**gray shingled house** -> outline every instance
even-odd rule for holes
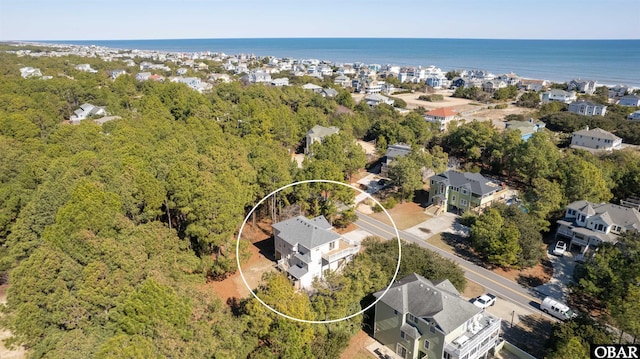
[[[394,283],[387,293],[383,296],[383,290],[373,294],[377,298],[383,298],[375,305],[374,338],[403,358],[424,358],[473,359],[482,358],[498,344],[501,320],[488,314],[483,310],[463,299],[449,280],[431,281],[415,273],[405,277]]]
[[[556,234],[556,237],[560,236],[569,239],[569,249],[576,248],[583,254],[592,247],[596,247],[603,242],[617,243],[617,239],[620,234],[626,231],[640,231],[640,212],[636,209],[608,203],[593,203],[583,200],[570,203],[567,207],[564,218],[557,221],[558,226]]]
[[[430,178],[429,204],[434,204],[442,207],[444,211],[456,210],[465,211],[478,207],[483,208],[491,204],[497,197],[497,193],[502,190],[502,187],[478,173],[462,172],[449,170],[431,177]]]

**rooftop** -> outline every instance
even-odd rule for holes
[[[303,216],[298,216],[272,225],[273,228],[279,232],[278,236],[283,240],[293,246],[298,244],[310,250],[314,248],[341,238],[340,235],[332,231],[332,227],[327,221],[323,215],[312,219],[308,219]]]
[[[425,113],[425,115],[427,115],[437,117],[449,117],[454,116],[458,114],[457,110],[456,112],[452,107],[446,107],[442,108],[438,108]]]

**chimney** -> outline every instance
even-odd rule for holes
[[[586,132],[587,131],[589,131],[589,127],[587,124],[585,127]]]

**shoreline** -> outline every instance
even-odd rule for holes
[[[0,44],[36,46],[73,49],[92,48],[108,51],[138,52],[155,54],[188,55],[222,55],[227,56],[248,55],[260,59],[267,58],[305,60],[321,58],[320,62],[333,65],[351,64],[378,65],[384,67],[396,66],[405,67],[427,68],[431,66],[443,69],[443,72],[465,70],[469,71],[478,70],[483,70],[490,73],[501,74],[515,73],[519,78],[529,80],[545,80],[552,83],[567,83],[573,79],[593,80],[597,81],[599,86],[613,87],[621,85],[629,87],[631,91],[640,89],[640,79],[636,81],[632,80],[611,81],[612,79],[599,80],[608,76],[596,77],[582,76],[578,74],[574,76],[565,76],[567,79],[559,79],[560,75],[550,76],[534,76],[526,72],[515,70],[497,70],[488,67],[459,65],[451,66],[436,66],[437,60],[429,61],[430,65],[420,65],[412,64],[407,60],[370,62],[365,59],[353,61],[344,61],[324,58],[311,54],[319,49],[309,48],[309,56],[292,55],[288,56],[265,54],[256,55],[255,53],[260,51],[260,46],[253,51],[227,52],[220,50],[213,50],[195,49],[203,44],[180,45],[179,49],[164,49],[152,43],[165,42],[179,43],[204,41],[208,42],[271,41],[305,40],[306,38],[267,38],[263,39],[251,38],[230,38],[228,39],[160,39],[138,40],[72,40],[26,41],[0,41]],[[437,38],[431,39],[413,38],[307,38],[313,40],[379,40],[391,40],[398,39],[440,41],[474,41],[539,42],[608,42],[612,41],[625,42],[640,41],[632,39],[597,40],[549,40],[527,39],[517,40],[513,39],[453,39]],[[145,46],[122,47],[118,46],[107,46],[103,43],[129,43],[133,45],[138,45],[143,41]],[[305,49],[291,48],[290,53],[304,52]],[[336,46],[336,49],[327,49],[328,53],[344,50]],[[289,51],[280,49],[274,48],[274,52]],[[532,72],[538,72],[542,71],[531,68]],[[369,56],[384,56],[375,54]]]

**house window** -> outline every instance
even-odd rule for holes
[[[329,248],[331,250],[335,249],[336,246],[335,241],[332,241],[331,243],[330,241]]]
[[[401,329],[400,335],[402,339],[407,340],[407,334],[403,331]]]
[[[468,193],[468,191],[466,189],[462,189],[462,193],[463,195],[467,195]]]
[[[468,203],[466,200],[462,199],[460,201],[461,206],[466,206]]]
[[[430,345],[430,342],[427,340],[425,340],[424,343],[424,349],[429,349]]]
[[[435,328],[433,324],[432,324],[429,329],[431,333],[435,334],[436,330],[435,332]]]
[[[567,215],[575,215],[576,211],[575,213],[575,210],[571,209],[569,209],[567,213],[569,214]]]
[[[452,196],[452,201],[455,202],[456,200],[456,196],[454,196],[456,195]]]
[[[578,221],[580,222],[584,222],[586,218],[586,216],[582,214],[581,213],[578,217]]]
[[[595,228],[597,231],[604,232],[604,228],[605,228],[603,224],[597,224]]]
[[[445,351],[443,354],[443,359],[450,359],[452,358],[451,354]]]
[[[396,310],[394,310],[394,315],[398,315],[398,311]]]
[[[401,345],[399,344],[397,344],[396,353],[397,354],[403,358],[406,358],[407,356],[407,349]]]

